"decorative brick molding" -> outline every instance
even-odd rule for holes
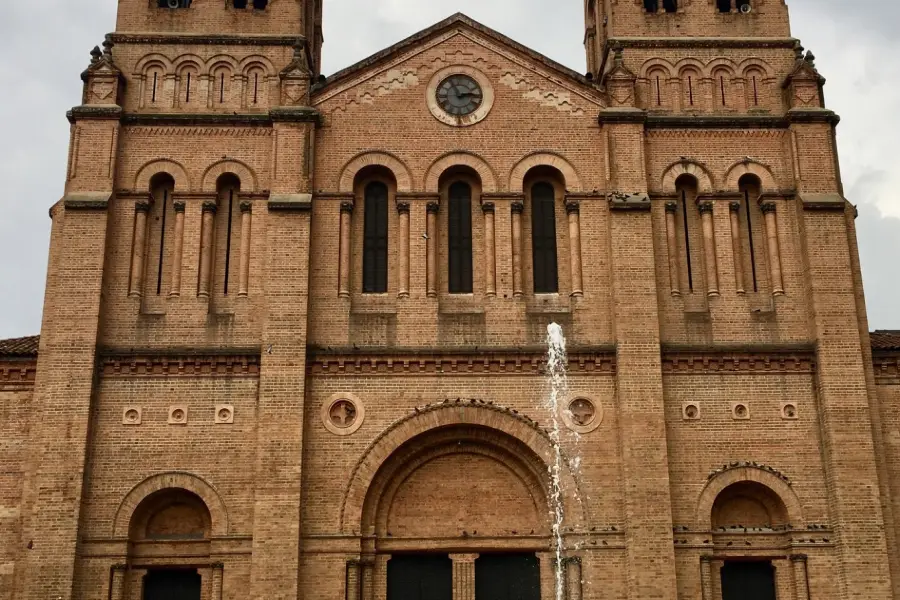
[[[578,192],[584,192],[581,180],[576,170],[566,158],[556,152],[544,151],[539,151],[525,157],[514,166],[509,176],[508,191],[515,193],[523,193],[525,175],[533,168],[541,166],[547,166],[557,169],[563,176],[567,191]]]
[[[322,353],[311,349],[307,370],[310,375],[433,375],[437,374],[498,375],[544,374],[546,359],[542,351],[518,353],[512,349],[509,353],[493,352],[474,354],[456,354],[438,351],[428,352],[399,352],[391,356],[372,352]],[[571,350],[568,355],[570,375],[585,374],[614,374],[617,370],[614,350],[581,353]]]
[[[661,189],[664,193],[668,193],[672,194],[676,193],[676,180],[683,175],[689,175],[694,177],[698,183],[698,193],[703,194],[709,194],[715,189],[713,179],[707,167],[699,162],[691,160],[680,160],[670,165],[664,172],[661,181]]]
[[[11,362],[0,361],[0,386],[25,386],[29,387],[33,386],[36,377],[37,367],[36,361],[9,361]]]
[[[706,485],[699,497],[697,505],[697,519],[696,528],[700,531],[710,531],[712,527],[712,508],[720,493],[733,484],[745,482],[756,482],[768,488],[779,497],[786,507],[789,523],[796,529],[805,527],[801,502],[792,488],[790,480],[778,470],[768,466],[748,461],[735,461],[711,472]]]
[[[368,151],[360,154],[349,161],[342,170],[339,181],[339,191],[353,193],[356,176],[362,169],[371,166],[381,166],[391,171],[396,181],[398,193],[413,192],[414,186],[413,178],[409,169],[405,163],[394,155],[383,151]]]
[[[545,473],[555,453],[549,434],[536,422],[514,410],[480,400],[472,399],[466,400],[449,400],[415,409],[412,413],[390,425],[368,446],[354,467],[344,494],[341,510],[341,530],[346,533],[358,532],[363,521],[363,510],[371,487],[379,470],[399,448],[411,440],[425,434],[433,434],[445,428],[470,426],[494,431],[497,435],[496,441],[488,445],[504,444],[503,439],[512,438],[538,460]],[[566,465],[561,475],[563,486],[577,492],[567,497],[566,512],[577,526],[586,520],[586,509],[581,503],[580,486],[566,457]]]
[[[213,164],[206,169],[201,179],[201,190],[208,192],[215,192],[217,180],[221,175],[229,173],[237,176],[240,180],[242,193],[248,192],[253,193],[258,190],[258,186],[257,175],[253,169],[241,161],[234,159],[224,159]]]
[[[144,164],[137,172],[135,176],[133,189],[141,192],[148,193],[150,189],[150,184],[151,180],[155,175],[163,173],[170,175],[175,182],[176,193],[181,192],[191,192],[193,189],[191,181],[187,171],[182,164],[176,161],[168,159],[157,159]]]
[[[482,157],[467,151],[455,151],[444,155],[433,162],[426,172],[424,183],[424,191],[431,193],[437,193],[441,175],[450,168],[461,166],[469,167],[478,174],[482,188],[482,193],[498,193],[498,179],[494,170]]]
[[[893,354],[875,354],[873,357],[874,369],[874,373],[877,383],[882,385],[891,384],[900,385],[900,355],[891,353]]]
[[[257,377],[259,373],[260,355],[194,355],[162,355],[104,356],[100,358],[99,375],[104,378],[131,377],[159,377],[182,376],[194,377],[203,376],[244,376]]]
[[[664,374],[682,375],[716,373],[731,374],[811,374],[816,371],[815,354],[798,352],[739,352],[698,351],[694,353],[682,352],[675,353],[663,351],[662,368]]]
[[[732,165],[726,173],[724,180],[724,186],[726,190],[735,190],[739,189],[739,179],[745,175],[754,175],[759,178],[763,190],[770,192],[777,190],[778,186],[770,168],[763,164],[754,160],[748,158],[740,161]]]
[[[210,514],[211,520],[210,533],[211,537],[221,537],[229,534],[229,517],[224,503],[218,491],[208,482],[198,476],[189,473],[176,471],[160,473],[152,475],[135,486],[128,492],[117,509],[113,524],[112,538],[127,539],[129,535],[129,527],[135,511],[146,498],[157,492],[168,489],[188,491],[198,496],[205,504]]]

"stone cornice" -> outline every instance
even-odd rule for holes
[[[668,37],[664,38],[642,37],[614,37],[607,40],[605,48],[607,54],[614,47],[631,48],[712,48],[716,49],[729,48],[738,49],[755,48],[773,48],[794,49],[798,42],[796,38],[787,37],[771,38],[686,37]]]
[[[99,375],[104,378],[131,377],[160,377],[183,376],[191,377],[220,376],[228,377],[243,376],[255,377],[259,376],[260,354],[258,349],[248,350],[237,350],[224,352],[213,349],[191,350],[173,348],[164,350],[141,352],[128,352],[113,350],[101,351],[98,363]]]
[[[133,33],[113,33],[108,36],[111,41],[116,44],[136,44],[161,45],[165,44],[180,45],[238,45],[261,46],[281,46],[292,47],[306,38],[301,35],[290,36],[258,35],[187,34],[181,33],[170,34],[151,32],[135,32]]]
[[[74,107],[67,112],[66,116],[70,123],[75,123],[80,120],[118,120],[122,118],[123,112],[122,106],[114,105],[83,105]]]
[[[391,349],[389,354],[379,350],[327,349],[310,348],[308,352],[308,374],[313,375],[434,375],[447,374],[470,375],[504,375],[543,374],[546,360],[544,347],[497,349],[481,351],[453,351],[437,349]],[[616,369],[615,349],[611,346],[569,350],[569,374],[574,375],[585,373],[613,375]]]
[[[0,390],[12,388],[32,387],[36,378],[37,368],[37,359],[29,357],[25,358],[0,357]]]
[[[741,375],[772,374],[813,374],[816,369],[815,347],[806,344],[764,345],[749,344],[733,346],[697,346],[663,345],[662,350],[662,369],[664,374],[679,375],[709,374],[711,373]]]
[[[650,129],[789,129],[790,122],[786,117],[765,115],[671,115],[650,114],[646,116],[645,128]]]

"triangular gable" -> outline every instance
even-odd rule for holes
[[[537,75],[551,79],[564,88],[600,106],[603,104],[603,95],[585,76],[560,64],[553,60],[462,14],[458,13],[409,37],[402,41],[328,77],[324,86],[313,90],[313,104],[319,104],[350,88],[365,82],[427,50],[456,36],[460,35],[492,52],[496,53]]]

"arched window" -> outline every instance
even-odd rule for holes
[[[231,70],[224,66],[215,69],[212,76],[213,98],[212,97],[213,105],[223,105],[228,103],[230,90],[231,78]]]
[[[765,104],[765,93],[764,84],[765,76],[762,71],[756,68],[750,68],[745,74],[745,85],[747,100],[747,105],[749,109],[762,108]]]
[[[166,243],[172,232],[174,217],[173,197],[174,181],[168,174],[158,174],[151,179],[151,186],[152,208],[150,216],[148,246],[149,250],[147,260],[146,296],[161,295],[164,273],[168,264],[168,254],[170,250]]]
[[[700,74],[696,70],[690,69],[686,69],[681,73],[682,95],[682,108],[688,110],[699,108],[701,101],[701,97],[699,91]]]
[[[739,187],[741,194],[741,209],[740,219],[743,223],[742,240],[745,278],[749,277],[745,284],[755,292],[759,292],[760,284],[760,276],[764,268],[763,255],[764,246],[763,231],[763,216],[758,202],[761,191],[761,184],[756,175],[743,175],[739,181]]]
[[[246,73],[246,88],[245,92],[246,106],[253,108],[263,107],[267,106],[267,86],[265,72],[260,66],[253,66]]]
[[[178,73],[178,93],[177,91],[178,102],[181,106],[186,107],[193,105],[197,105],[200,99],[199,88],[199,70],[195,65],[189,64],[181,69]]]
[[[388,257],[388,188],[386,184],[377,181],[368,184],[365,188],[364,197],[364,237],[363,260],[363,293],[387,293]]]
[[[455,182],[449,186],[448,219],[449,293],[454,294],[472,293],[473,289],[472,259],[472,187],[466,182]]]
[[[696,207],[697,187],[697,181],[693,176],[683,175],[676,180],[677,208],[681,221],[678,236],[684,256],[684,267],[681,271],[686,279],[687,288],[692,294],[697,282],[695,276],[696,267],[700,264],[698,253],[702,250],[699,235],[698,212]]]
[[[165,71],[161,64],[152,64],[146,70],[144,76],[144,93],[143,97],[144,105],[148,107],[159,107],[163,103]]]
[[[216,213],[215,240],[216,247],[215,272],[215,285],[222,296],[228,296],[233,289],[233,284],[239,275],[239,260],[234,260],[240,249],[241,229],[240,208],[240,196],[241,182],[237,177],[231,174],[227,174],[220,177],[217,184],[218,198],[218,209]]]
[[[714,105],[717,110],[727,110],[732,104],[733,100],[731,97],[731,74],[726,68],[719,68],[713,73],[714,97],[715,100]]]
[[[659,68],[655,68],[648,73],[649,87],[648,108],[652,110],[655,109],[660,110],[668,107],[668,74],[663,70]]]
[[[557,242],[556,237],[555,190],[552,184],[547,182],[538,182],[531,187],[532,243],[534,286],[534,293],[558,293]]]

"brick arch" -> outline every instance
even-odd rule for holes
[[[136,65],[133,72],[138,75],[143,75],[144,73],[151,64],[157,64],[163,68],[165,72],[169,73],[172,71],[173,63],[167,56],[159,53],[149,53],[141,58]]]
[[[733,61],[727,58],[720,58],[712,61],[706,65],[704,75],[710,77],[716,72],[720,70],[724,70],[728,72],[732,78],[734,77],[737,71],[737,67]]]
[[[767,62],[757,58],[748,58],[741,62],[737,67],[738,72],[742,75],[746,75],[747,71],[753,69],[757,69],[763,72],[763,73],[767,78],[771,78],[775,76],[774,72],[770,64]]]
[[[339,182],[339,191],[343,193],[353,193],[355,180],[358,173],[363,169],[370,166],[381,166],[391,171],[396,181],[398,192],[411,192],[413,188],[413,183],[410,171],[404,162],[392,154],[379,151],[362,152],[349,161],[342,170]]]
[[[173,71],[180,72],[185,66],[194,66],[199,72],[203,70],[204,60],[199,55],[193,54],[184,54],[177,57],[173,63]]]
[[[232,74],[239,71],[239,65],[237,61],[234,57],[224,54],[219,54],[208,59],[205,63],[205,74],[209,74],[218,68],[226,65]]]
[[[739,184],[739,179],[745,175],[750,174],[757,176],[761,183],[762,190],[767,191],[773,191],[777,189],[777,185],[774,177],[769,167],[753,160],[744,159],[732,165],[727,171],[724,179],[726,189],[730,191],[738,190]]]
[[[509,192],[523,193],[525,175],[533,168],[543,166],[553,167],[561,173],[565,181],[566,191],[579,192],[583,191],[581,180],[575,169],[568,160],[559,154],[551,152],[537,152],[527,156],[514,166],[509,177]]]
[[[355,466],[345,490],[340,516],[340,529],[349,536],[360,531],[367,497],[380,468],[405,444],[415,438],[450,427],[471,426],[494,431],[514,439],[536,459],[545,471],[552,462],[555,452],[549,435],[533,422],[510,410],[492,405],[484,405],[474,401],[464,404],[447,401],[421,409],[391,425],[371,443]],[[566,514],[579,523],[584,523],[586,516],[579,484],[567,459],[566,466],[562,471],[562,487],[575,491],[567,496]]]
[[[201,191],[206,192],[215,192],[218,178],[222,175],[228,173],[234,174],[240,179],[242,191],[251,192],[256,192],[258,189],[258,184],[255,172],[247,165],[240,161],[232,159],[224,159],[213,164],[205,171],[201,180]]]
[[[157,159],[147,163],[140,168],[135,178],[134,190],[139,191],[146,191],[150,189],[150,181],[156,175],[162,173],[166,173],[170,175],[175,182],[175,190],[192,192],[192,184],[185,168],[178,162],[168,159]]]
[[[675,63],[675,71],[681,78],[683,71],[690,69],[698,71],[702,75],[706,75],[706,65],[700,60],[692,58],[684,58]]]
[[[783,503],[786,509],[789,522],[794,528],[805,526],[800,501],[793,489],[784,479],[773,473],[762,468],[751,466],[744,466],[729,469],[716,475],[710,479],[701,493],[698,501],[697,516],[697,522],[698,530],[707,531],[712,530],[712,511],[716,500],[726,488],[737,483],[754,482],[763,485],[774,493]]]
[[[448,153],[437,159],[429,168],[426,174],[424,188],[425,192],[437,193],[439,189],[439,181],[442,174],[452,167],[465,166],[474,170],[480,178],[483,192],[488,193],[497,192],[497,178],[494,171],[484,159],[473,153],[462,151]]]
[[[667,76],[670,78],[675,75],[675,70],[673,64],[666,60],[661,58],[654,58],[646,61],[642,66],[640,70],[640,77],[643,79],[648,79],[651,72],[658,69],[661,69],[666,72]]]
[[[151,476],[135,486],[128,492],[117,510],[113,525],[112,537],[120,539],[128,537],[131,520],[139,505],[148,497],[157,492],[169,489],[181,489],[192,493],[199,497],[205,504],[210,514],[211,520],[210,537],[219,537],[228,535],[229,531],[228,514],[224,503],[218,491],[207,481],[195,475],[184,472],[166,472]]]
[[[661,182],[663,193],[676,193],[676,182],[679,177],[683,175],[690,175],[697,179],[698,185],[698,193],[710,193],[714,190],[713,180],[706,167],[698,162],[690,160],[680,160],[670,165],[664,173]]]

